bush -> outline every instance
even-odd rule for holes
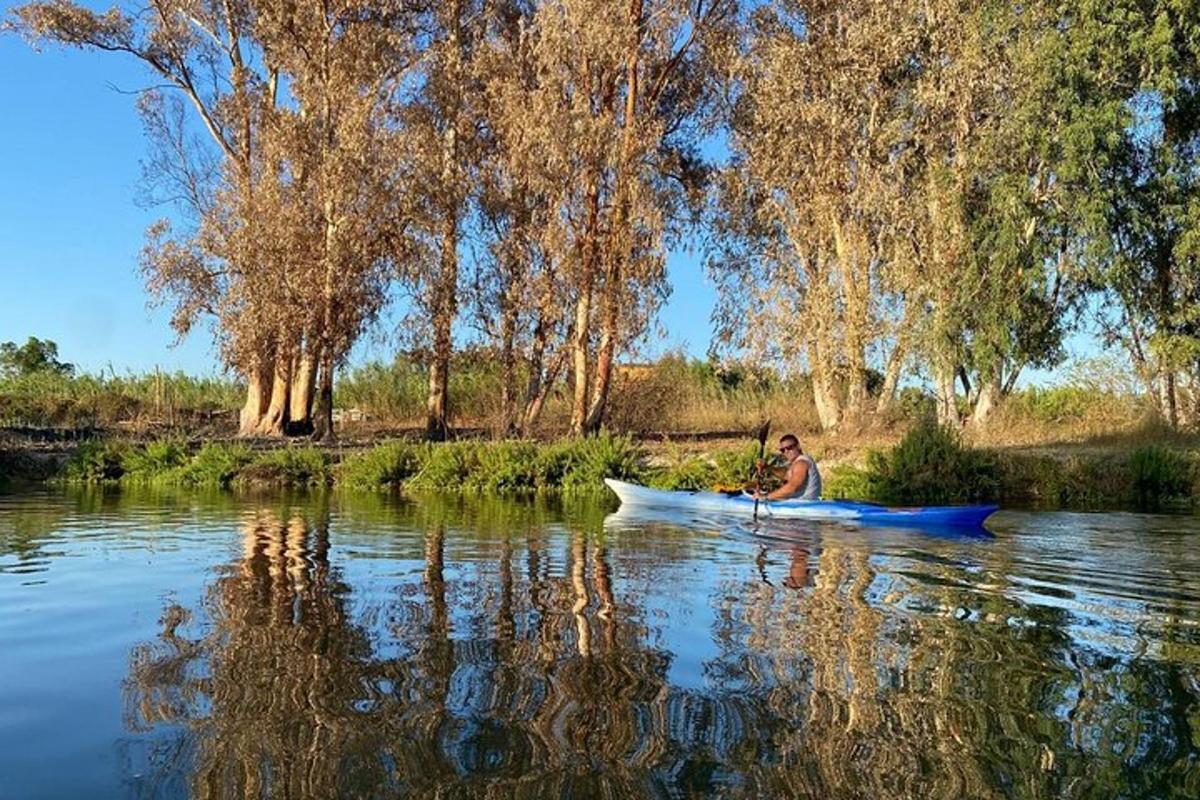
[[[737,449],[720,451],[713,456],[714,471],[713,480],[714,484],[730,486],[741,486],[751,479],[754,473],[756,463],[760,453],[760,449],[758,443],[751,443]]]
[[[632,481],[641,481],[645,473],[643,466],[644,452],[628,436],[616,436],[606,433],[595,437],[584,438],[572,444],[570,464],[562,478],[562,487],[566,492],[602,488],[604,478]]]
[[[423,446],[420,469],[408,479],[405,485],[408,488],[431,491],[456,491],[461,489],[477,465],[475,450],[479,445],[465,442],[454,442],[437,445],[427,444]]]
[[[993,453],[964,446],[955,432],[942,427],[930,418],[925,418],[910,430],[900,442],[886,454],[876,451],[868,453],[866,474],[870,497],[886,502],[917,504],[956,503],[993,499],[998,495],[1000,470],[998,460]]]
[[[126,479],[149,481],[185,465],[189,459],[189,453],[185,442],[174,439],[152,441],[143,447],[131,449],[124,457],[123,464]]]
[[[233,482],[240,485],[301,486],[328,486],[332,481],[331,459],[327,453],[315,447],[289,447],[260,454],[238,472]]]
[[[203,445],[189,462],[164,479],[186,486],[228,487],[243,467],[253,460],[253,453],[246,446],[215,443],[210,442]]]
[[[420,470],[424,453],[429,448],[409,442],[389,442],[349,457],[340,464],[337,473],[338,480],[343,485],[353,489],[368,490],[397,487]]]
[[[1192,486],[1189,463],[1183,455],[1166,447],[1151,445],[1132,452],[1128,462],[1135,503],[1141,507],[1157,507],[1161,502],[1188,495]]]
[[[93,483],[119,480],[125,473],[124,461],[129,449],[123,442],[87,442],[78,447],[67,461],[64,474],[66,480],[74,482]]]
[[[838,465],[822,473],[822,496],[827,499],[866,500],[872,499],[873,487],[871,481],[871,473],[866,470],[849,465]]]
[[[716,468],[710,460],[700,456],[684,456],[672,447],[669,455],[670,463],[654,471],[649,477],[649,484],[657,488],[669,490],[692,490],[711,489],[715,482]]]
[[[545,484],[539,468],[538,446],[532,442],[512,441],[503,441],[479,447],[477,451],[477,464],[466,482],[467,488],[488,492],[509,492],[534,490]]]

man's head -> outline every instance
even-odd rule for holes
[[[803,453],[797,438],[791,434],[786,434],[779,439],[779,453],[785,458],[790,461]]]

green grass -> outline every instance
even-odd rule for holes
[[[754,444],[699,454],[671,448],[650,467],[645,449],[627,437],[605,435],[593,438],[539,443],[528,441],[389,442],[336,462],[330,450],[291,446],[256,454],[241,444],[207,443],[193,452],[181,439],[165,439],[138,445],[114,440],[85,442],[70,457],[56,479],[85,484],[106,483],[188,487],[323,487],[332,485],[351,490],[462,492],[497,495],[551,491],[573,494],[602,491],[604,477],[633,481],[665,489],[702,489],[743,484],[751,474],[758,448]],[[1200,454],[1151,444],[1124,455],[1054,456],[1002,453],[968,447],[953,433],[926,422],[914,427],[893,449],[869,452],[863,465],[839,464],[822,468],[825,497],[909,504],[953,504],[994,500],[1009,504],[1070,508],[1145,508],[1194,503],[1200,479]]]
[[[243,400],[241,387],[235,381],[218,377],[194,377],[181,372],[129,374],[123,376],[85,373],[71,376],[50,372],[0,377],[0,426],[52,426],[75,427],[104,426],[135,420],[144,416],[167,417],[236,409]]]
[[[312,487],[328,486],[333,483],[334,475],[332,459],[328,452],[316,447],[298,447],[291,446],[261,453],[239,470],[231,483],[241,486]]]

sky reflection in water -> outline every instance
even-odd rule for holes
[[[1200,632],[1200,521],[1190,517],[1009,513],[996,517],[993,540],[796,523],[764,530],[725,521],[608,516],[608,503],[485,500],[153,494],[71,491],[0,496],[0,797],[548,797],[1200,797]]]

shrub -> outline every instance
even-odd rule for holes
[[[713,457],[714,470],[713,483],[730,486],[739,486],[745,484],[753,476],[755,465],[759,456],[760,449],[758,443],[751,443],[736,449],[719,451]]]
[[[413,443],[396,441],[383,444],[366,451],[352,455],[340,463],[337,473],[338,481],[349,488],[371,490],[398,486],[420,470],[425,447]]]
[[[190,460],[186,443],[176,439],[164,439],[151,442],[142,447],[132,449],[124,457],[123,464],[126,478],[141,481],[148,481],[185,465]]]
[[[1162,446],[1152,445],[1134,451],[1130,456],[1128,464],[1135,503],[1142,507],[1156,507],[1163,501],[1187,495],[1192,487],[1189,465],[1185,457],[1176,451]]]
[[[649,484],[654,487],[669,490],[690,490],[711,489],[715,482],[716,468],[710,460],[700,456],[685,456],[673,448],[669,451],[669,463],[653,472],[649,477]]]
[[[972,449],[963,445],[956,433],[939,425],[930,418],[925,418],[912,428],[896,446],[886,453],[872,451],[868,453],[866,472],[871,498],[887,502],[908,503],[950,503],[991,499],[997,496],[999,485],[999,465],[996,456],[988,451]]]
[[[628,436],[615,436],[605,433],[598,436],[581,439],[573,444],[570,466],[562,477],[562,487],[566,492],[602,488],[604,477],[632,481],[640,481],[646,472],[643,467],[644,453]]]
[[[129,450],[128,446],[120,442],[88,442],[79,446],[67,461],[64,472],[66,480],[76,482],[92,483],[118,480],[125,474],[124,459]]]
[[[822,472],[822,496],[827,499],[871,500],[874,489],[871,483],[871,474],[866,470],[850,465],[838,465]]]
[[[171,475],[170,480],[181,485],[216,487],[226,487],[230,485],[241,469],[253,460],[253,453],[245,446],[209,442],[203,445],[187,463]]]
[[[320,449],[312,447],[289,447],[263,453],[256,457],[237,474],[233,482],[244,485],[301,486],[328,486],[332,481],[331,461],[329,455]]]
[[[461,489],[476,465],[475,449],[479,445],[463,442],[428,444],[423,446],[420,469],[408,479],[405,485],[409,488],[433,491],[455,491]]]
[[[489,492],[529,491],[545,485],[539,470],[538,455],[539,447],[532,442],[512,441],[503,441],[479,447],[477,451],[477,462],[465,485],[469,488]]]

